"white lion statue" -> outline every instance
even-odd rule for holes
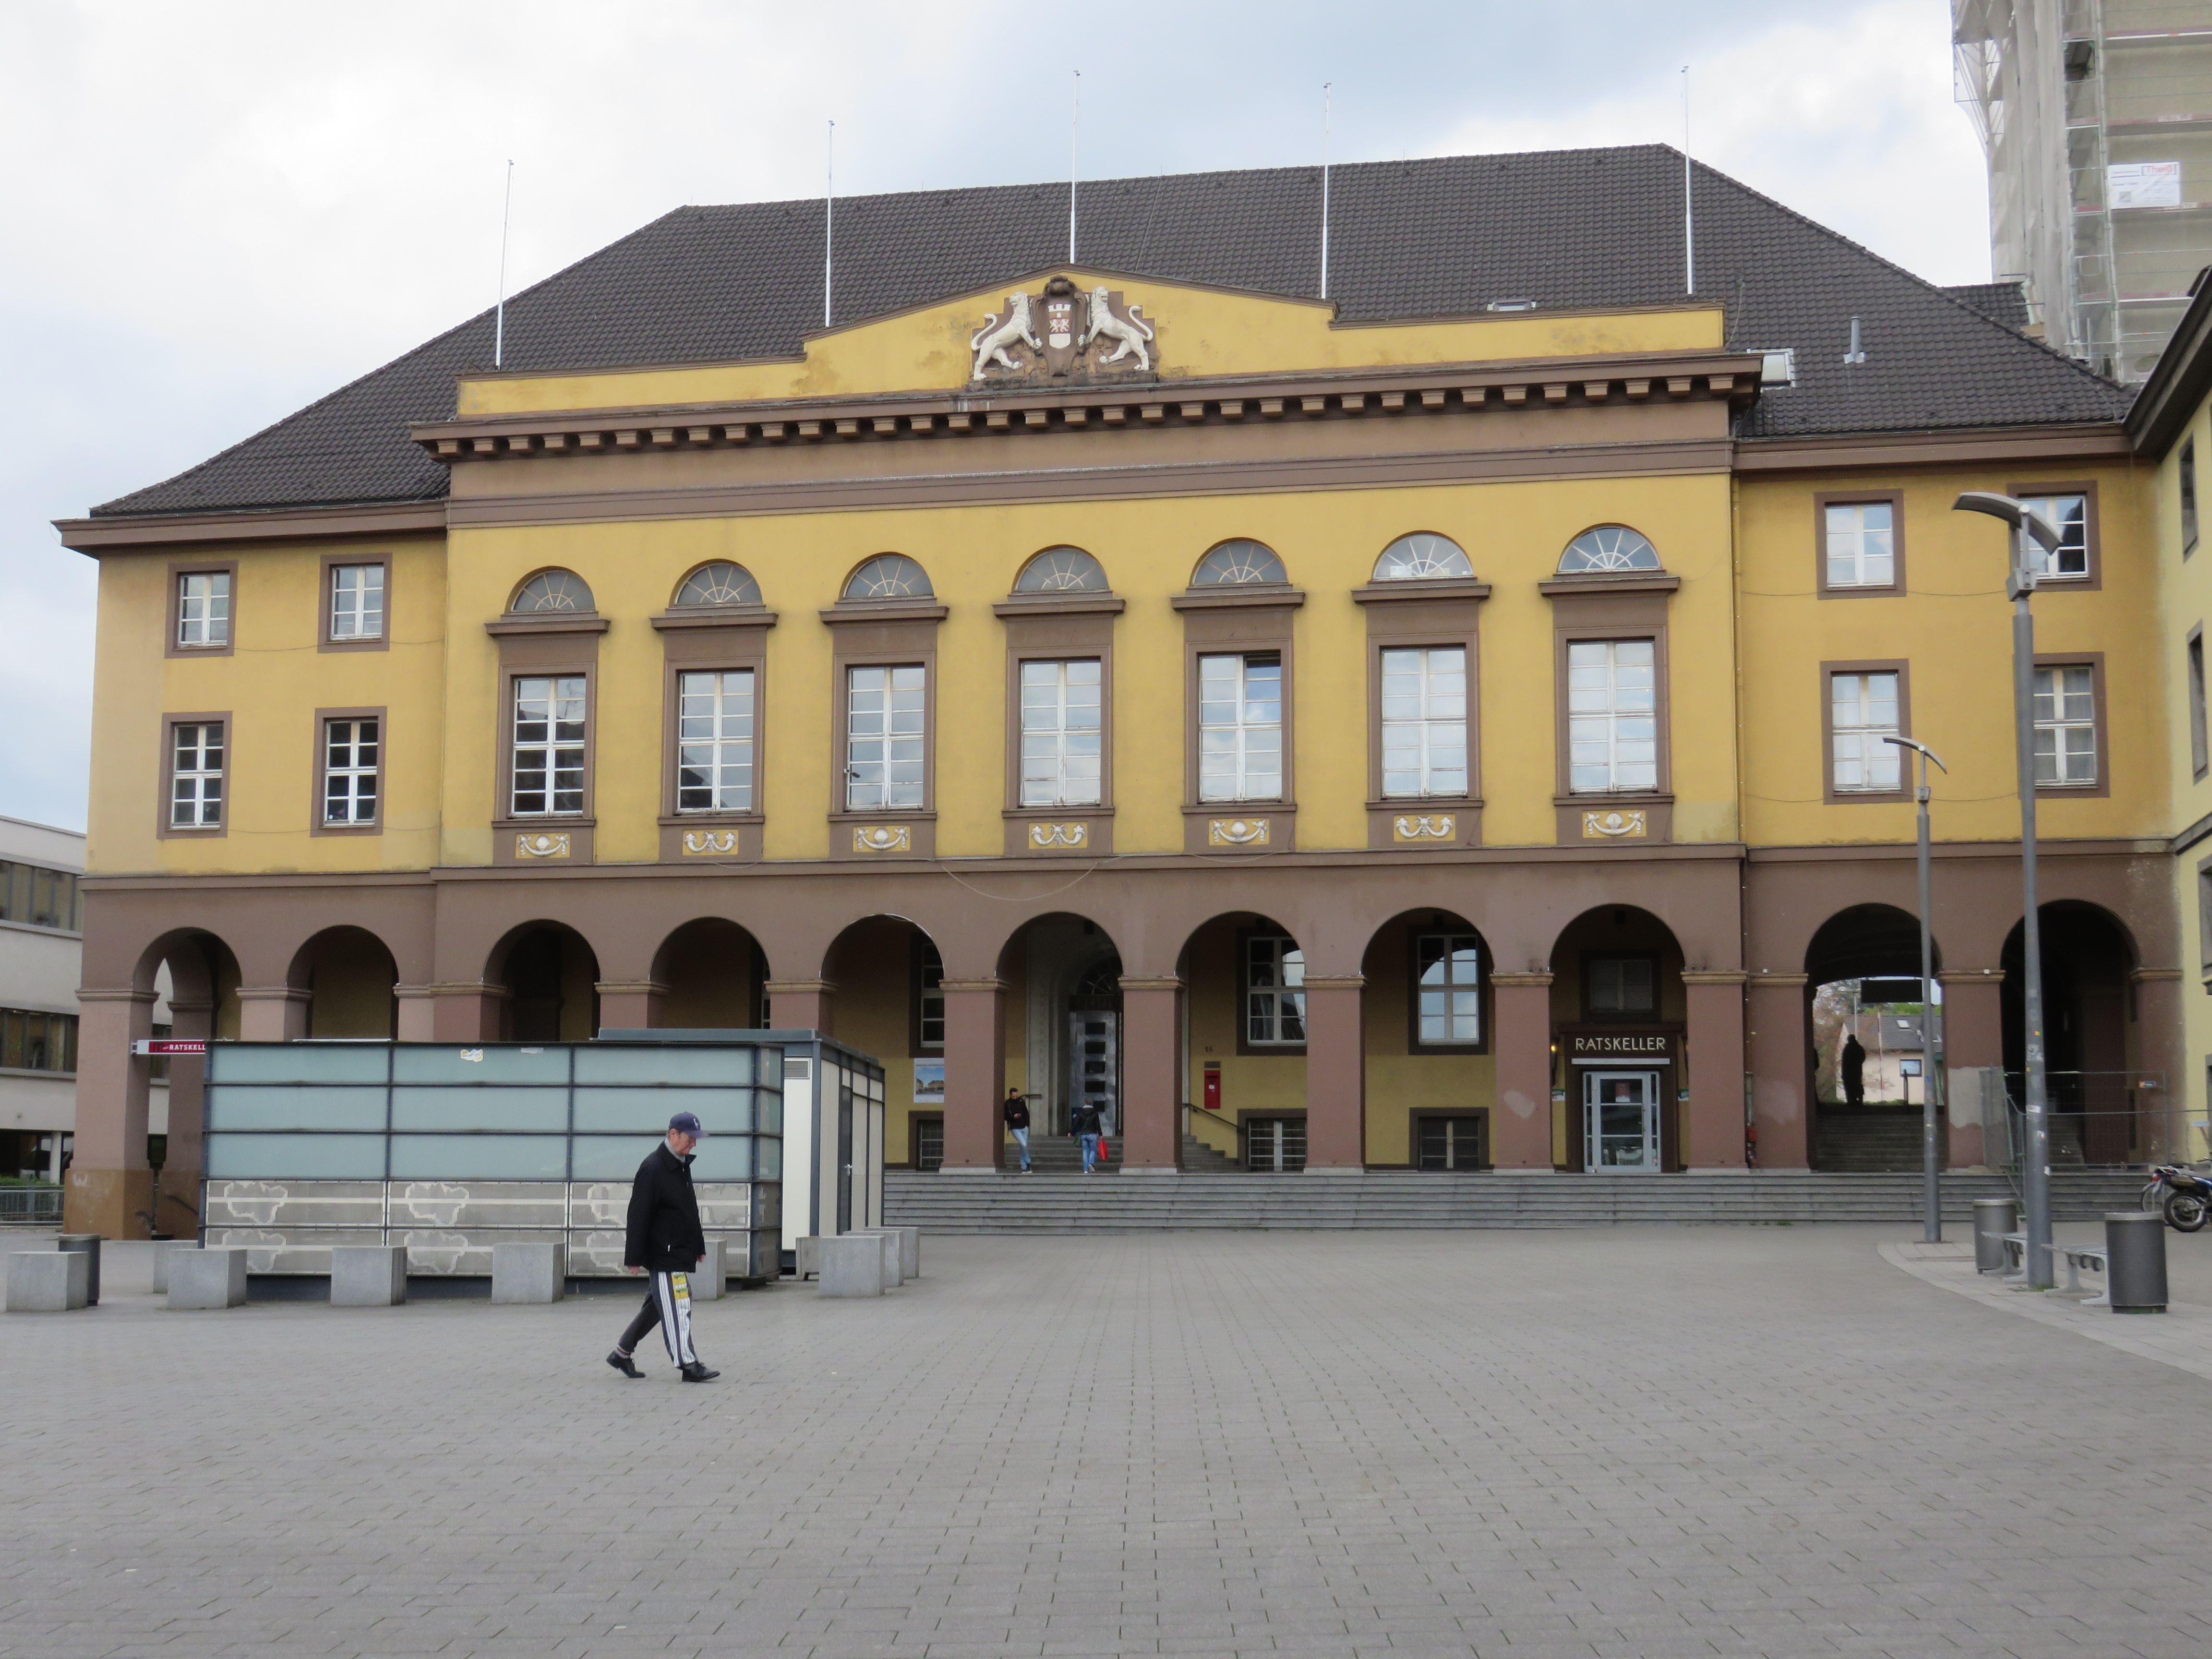
[[[1133,303],[1127,307],[1127,320],[1115,315],[1110,307],[1109,289],[1102,284],[1090,292],[1087,325],[1079,345],[1086,349],[1093,341],[1104,337],[1118,343],[1115,350],[1100,360],[1098,367],[1110,366],[1133,352],[1140,369],[1148,372],[1152,367],[1147,343],[1154,339],[1154,332],[1139,315],[1140,307]]]
[[[971,378],[980,380],[994,366],[1018,373],[1023,366],[1011,356],[1008,348],[1016,342],[1024,343],[1038,352],[1043,349],[1034,330],[1030,298],[1025,291],[1010,294],[1003,322],[995,313],[986,315],[982,326],[970,339],[975,358]]]

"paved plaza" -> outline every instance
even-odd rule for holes
[[[2204,1644],[2203,1461],[2212,1381],[1916,1277],[1879,1253],[1912,1228],[1798,1226],[1455,1233],[1224,1234],[928,1240],[924,1279],[878,1302],[825,1302],[793,1284],[701,1306],[698,1342],[724,1380],[684,1387],[649,1349],[649,1382],[627,1382],[599,1362],[630,1307],[597,1297],[537,1309],[447,1302],[368,1310],[295,1304],[174,1315],[143,1292],[143,1256],[118,1253],[100,1310],[0,1320],[13,1497],[0,1518],[0,1654],[47,1659],[169,1656],[978,1656],[1082,1655],[1887,1656],[2198,1655]],[[2212,1235],[2176,1240],[2176,1295],[2212,1303]]]

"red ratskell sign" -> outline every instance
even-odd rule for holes
[[[132,1043],[132,1054],[143,1056],[155,1056],[191,1054],[203,1054],[206,1052],[207,1040],[199,1038],[138,1039]]]

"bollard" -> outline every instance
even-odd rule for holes
[[[818,1236],[801,1236],[796,1240],[794,1270],[795,1276],[801,1280],[818,1275],[817,1256]]]
[[[244,1248],[220,1248],[175,1251],[170,1254],[167,1305],[172,1310],[212,1310],[241,1306],[246,1303],[248,1253]]]
[[[2002,1240],[2006,1234],[2019,1231],[2019,1203],[2015,1198],[1972,1200],[1975,1265],[1979,1273],[2005,1271],[2009,1262]]]
[[[404,1246],[362,1245],[332,1247],[330,1301],[333,1306],[390,1306],[405,1304],[407,1251]]]
[[[58,1240],[58,1248],[62,1250],[83,1252],[88,1255],[87,1306],[97,1306],[100,1297],[100,1236],[96,1234],[62,1234]]]
[[[884,1290],[897,1288],[903,1284],[902,1267],[903,1251],[896,1230],[873,1229],[867,1231],[878,1240],[882,1252],[881,1268]]]
[[[2106,1217],[2107,1295],[2114,1314],[2166,1312],[2168,1295],[2164,1217],[2155,1212],[2106,1213]]]
[[[726,1292],[726,1240],[720,1238],[712,1238],[706,1241],[706,1254],[702,1262],[689,1277],[690,1293],[693,1303],[722,1298]]]
[[[172,1252],[198,1249],[197,1242],[192,1240],[164,1240],[153,1242],[151,1289],[155,1295],[166,1295],[168,1286],[168,1259]]]
[[[538,1243],[495,1243],[492,1249],[492,1279],[491,1301],[495,1304],[548,1304],[562,1300],[565,1291],[563,1248],[558,1242]]]
[[[820,1237],[817,1242],[818,1296],[824,1297],[879,1297],[884,1292],[884,1251],[880,1237],[867,1233]]]
[[[902,1279],[917,1279],[921,1275],[921,1227],[909,1225],[897,1227],[889,1230],[897,1233],[901,1240],[901,1275]]]
[[[84,1253],[70,1251],[17,1252],[8,1257],[5,1304],[8,1312],[38,1312],[66,1311],[87,1306],[88,1262]]]

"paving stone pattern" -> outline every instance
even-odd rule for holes
[[[174,1314],[121,1282],[97,1310],[5,1319],[0,1355],[16,1499],[0,1511],[0,1652],[10,1656],[918,1656],[1230,1654],[1319,1656],[2185,1656],[2203,1647],[2202,1452],[2212,1382],[2039,1322],[2008,1316],[1902,1273],[1876,1253],[1909,1229],[1844,1227],[931,1240],[922,1279],[875,1302],[825,1302],[790,1284],[698,1307],[698,1345],[725,1380],[685,1387],[649,1348],[647,1382],[626,1382],[599,1362],[631,1304],[597,1297],[533,1308],[441,1302],[380,1310],[288,1304]]]

